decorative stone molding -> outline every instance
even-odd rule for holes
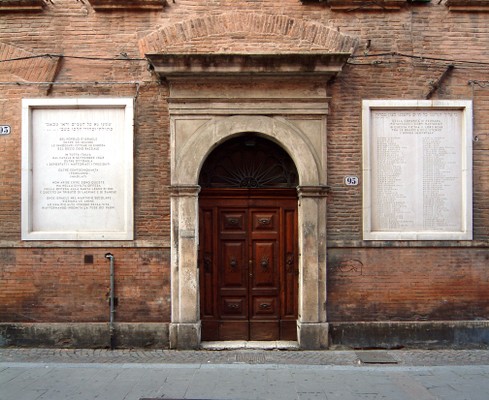
[[[170,344],[172,348],[197,348],[200,342],[199,290],[197,262],[198,236],[198,197],[199,187],[197,183],[201,166],[210,152],[218,145],[242,132],[255,132],[281,145],[290,155],[297,167],[300,181],[303,185],[298,188],[299,197],[298,222],[298,243],[301,256],[299,262],[300,273],[299,296],[298,340],[301,348],[308,349],[326,348],[328,344],[328,324],[326,318],[326,199],[327,187],[324,183],[324,168],[315,148],[304,133],[291,123],[281,118],[274,118],[258,115],[218,117],[212,118],[205,122],[194,133],[183,132],[182,116],[178,115],[176,124],[173,116],[172,133],[172,143],[177,144],[172,149],[172,202],[171,206],[172,230],[172,322],[170,326]]]
[[[326,197],[330,191],[330,187],[328,186],[299,186],[297,189],[298,195],[300,200],[301,199],[307,197],[315,197],[317,198],[322,197]]]
[[[402,8],[407,2],[407,0],[382,0],[376,1],[354,0],[328,0],[328,4],[332,10],[340,11],[369,10],[398,10]]]
[[[0,13],[13,12],[41,12],[45,4],[45,0],[0,0]]]
[[[285,76],[306,76],[310,75],[331,77],[339,73],[350,56],[350,53],[335,53],[271,54],[172,54],[154,53],[145,55],[150,61],[156,73],[166,77],[182,77],[190,75],[194,77],[213,75],[224,76],[234,75]]]
[[[489,2],[486,0],[448,0],[445,4],[449,9],[451,11],[479,12],[489,12]]]
[[[182,52],[182,48],[194,53],[200,52],[198,45],[205,38],[206,46],[212,46],[212,40],[220,37],[233,38],[237,41],[241,40],[246,42],[247,46],[257,40],[257,47],[264,53],[276,53],[281,52],[280,43],[285,42],[283,51],[291,51],[291,45],[296,41],[296,51],[304,51],[301,49],[307,48],[313,51],[333,53],[352,53],[358,45],[358,39],[342,34],[336,28],[303,19],[298,19],[283,15],[270,15],[255,13],[230,12],[219,15],[209,15],[190,19],[158,29],[140,40],[139,45],[141,54],[148,54],[176,52]],[[208,49],[201,52],[224,53],[221,48],[216,47],[213,51]]]
[[[200,186],[196,185],[178,185],[176,186],[172,186],[170,196],[173,197],[197,197],[199,192],[200,192]]]
[[[94,9],[96,11],[108,11],[129,9],[132,10],[159,10],[163,8],[168,4],[166,0],[88,0],[88,1]]]
[[[198,262],[199,204],[198,185],[201,168],[207,157],[221,143],[247,132],[253,132],[280,145],[293,160],[299,177],[298,200],[298,225],[299,273],[297,330],[299,346],[304,349],[319,349],[328,347],[328,325],[326,311],[327,288],[326,283],[326,208],[327,204],[326,149],[326,116],[328,111],[327,80],[339,73],[349,56],[352,42],[335,31],[330,36],[332,42],[324,45],[324,50],[313,52],[284,53],[274,52],[260,54],[188,53],[169,52],[164,43],[168,38],[153,35],[141,44],[156,73],[166,80],[170,91],[169,101],[171,144],[171,216],[172,226],[171,249],[172,317],[170,327],[170,347],[180,349],[197,348],[200,343],[200,318]],[[186,38],[198,34],[199,25],[194,19],[194,26],[179,25],[179,29],[187,29]],[[292,112],[291,104],[303,104]],[[226,29],[232,27],[234,21],[227,21]],[[200,18],[200,24],[205,24],[206,18]],[[293,24],[301,25],[300,21],[293,20]],[[207,34],[214,29],[210,25]]]
[[[216,118],[209,121],[192,134],[179,148],[173,149],[172,170],[172,181],[174,185],[186,187],[188,183],[192,184],[198,182],[199,171],[205,158],[218,144],[223,143],[226,139],[243,132],[258,132],[278,143],[289,153],[297,167],[301,184],[316,186],[326,178],[321,165],[321,159],[316,150],[305,134],[292,124],[282,119],[257,115],[255,116],[232,116],[224,118]]]

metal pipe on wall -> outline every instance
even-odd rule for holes
[[[110,278],[109,301],[110,308],[109,319],[109,330],[110,348],[112,351],[115,347],[114,323],[115,311],[115,272],[114,263],[115,257],[110,253],[106,253],[105,258],[109,259],[110,263]]]

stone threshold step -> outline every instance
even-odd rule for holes
[[[293,341],[208,341],[206,342],[201,342],[201,349],[208,350],[232,350],[245,349],[268,350],[298,350],[299,346],[297,342]]]

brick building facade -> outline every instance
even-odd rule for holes
[[[375,3],[356,0],[299,1],[247,0],[148,0],[126,1],[100,0],[0,0],[0,121],[4,134],[0,135],[0,345],[32,345],[102,347],[109,345],[109,252],[114,256],[116,297],[114,333],[116,346],[194,348],[220,328],[217,339],[296,339],[302,348],[326,348],[332,344],[359,347],[435,346],[486,346],[489,342],[489,62],[488,4],[477,0],[416,1],[384,0]],[[65,108],[68,101],[130,99],[134,107],[132,133],[133,159],[124,163],[132,166],[131,237],[126,239],[33,237],[24,234],[36,200],[29,201],[29,164],[24,162],[37,148],[29,142],[37,132],[29,116],[32,98],[45,105],[39,109]],[[413,237],[403,236],[372,240],[365,237],[367,136],[364,116],[376,108],[365,108],[366,100],[384,100],[387,112],[399,110],[401,100],[420,101],[406,104],[416,119],[424,112],[451,110],[451,102],[464,101],[470,137],[463,150],[453,150],[465,161],[462,220],[465,237],[437,235]],[[245,240],[219,233],[213,222],[240,225],[239,215],[221,221],[212,212],[207,224],[201,171],[215,150],[235,139],[264,138],[287,152],[297,169],[296,209],[289,229],[279,222],[275,261],[284,265],[273,296],[250,278],[247,294],[223,295],[221,283],[236,263],[226,243],[246,242],[246,257],[269,279],[267,245],[253,247],[253,233]],[[245,210],[263,226],[276,220],[264,216],[272,206],[234,205],[233,192],[221,187],[222,210]],[[256,337],[235,333],[236,321],[245,319],[247,333],[259,330]],[[258,194],[248,187],[247,197],[272,198],[277,189]],[[273,211],[277,221],[287,221],[287,207]],[[231,329],[222,323],[223,307],[229,307]],[[205,245],[223,256],[207,259]],[[284,320],[294,320],[294,333],[290,333]],[[284,312],[287,295],[291,303],[290,315]],[[224,272],[218,268],[221,261],[231,263]],[[260,235],[259,243],[272,239]],[[76,219],[86,215],[77,209]]]

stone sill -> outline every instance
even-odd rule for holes
[[[169,238],[164,238],[161,240],[144,240],[140,239],[132,241],[105,241],[101,240],[95,241],[28,241],[0,240],[0,249],[21,249],[44,248],[93,248],[91,249],[100,248],[121,248],[135,249],[138,248],[157,248],[166,249],[170,247],[170,242]]]
[[[446,4],[451,12],[452,11],[477,12],[489,12],[489,0],[447,0]]]
[[[106,11],[129,10],[160,10],[168,5],[167,0],[88,0],[88,1],[95,11]]]
[[[0,0],[0,13],[15,12],[41,12],[45,4],[44,0]]]
[[[328,248],[401,248],[489,248],[489,241],[480,240],[464,241],[452,240],[454,241],[439,240],[429,241],[425,240],[415,241],[409,241],[405,240],[393,241],[380,240],[374,241],[352,240],[328,240],[327,245]]]

